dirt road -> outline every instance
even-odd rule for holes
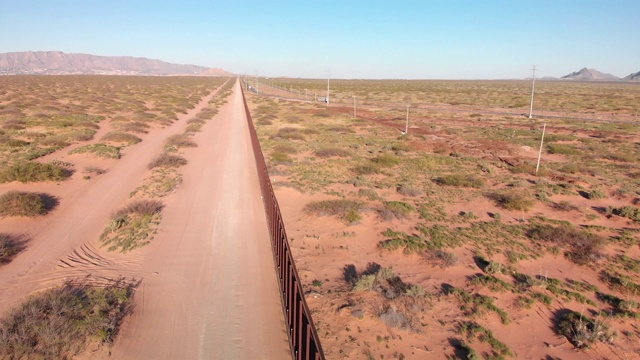
[[[182,168],[183,183],[177,192],[165,200],[162,221],[157,235],[150,245],[127,254],[111,253],[100,247],[98,238],[110,214],[127,201],[129,195],[143,180],[147,163],[161,151],[163,143],[169,135],[182,132],[188,119],[205,106],[213,93],[204,98],[197,107],[171,126],[151,134],[141,143],[128,149],[128,153],[97,181],[61,201],[60,209],[31,230],[32,244],[10,264],[0,269],[0,314],[22,301],[29,293],[58,284],[64,279],[90,276],[95,279],[122,276],[143,280],[136,293],[134,313],[125,322],[112,350],[112,359],[289,359],[290,355],[257,175],[239,85],[237,83],[227,105],[193,138],[199,146],[183,153],[190,163]]]
[[[184,154],[191,161],[185,169],[183,190],[167,204],[159,234],[144,261],[143,268],[156,275],[144,279],[138,299],[138,307],[120,335],[113,352],[115,358],[148,359],[285,359],[290,357],[278,289],[269,242],[267,226],[239,87],[237,83],[234,93],[218,115],[208,123],[195,139],[200,146]]]

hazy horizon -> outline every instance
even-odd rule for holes
[[[0,30],[7,35],[0,42],[0,52],[43,51],[58,51],[106,56],[132,56],[223,69],[234,73],[278,77],[365,79],[496,79],[523,79],[531,76],[531,65],[537,65],[536,77],[560,77],[585,67],[623,77],[640,70],[640,47],[634,46],[638,32],[637,15],[640,11],[640,1],[486,1],[369,1],[339,2],[249,1],[213,2],[197,1],[186,5],[173,1],[115,1],[104,4],[65,0],[60,1],[26,0],[9,2],[3,5],[4,18],[0,25]]]

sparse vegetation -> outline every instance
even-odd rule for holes
[[[592,190],[586,193],[586,197],[593,200],[596,199],[603,199],[608,197],[606,193],[605,194],[602,190],[596,189],[592,189]]]
[[[359,221],[361,218],[360,212],[363,208],[363,203],[358,201],[343,199],[335,199],[331,200],[315,201],[310,203],[305,206],[304,211],[307,213],[322,216],[336,216],[348,224],[349,224]]]
[[[17,181],[25,183],[29,182],[50,181],[63,181],[71,175],[71,171],[61,166],[52,164],[46,164],[35,162],[20,162],[7,167],[0,171],[0,183],[4,182]]]
[[[296,241],[292,244],[305,270],[317,275],[324,271],[317,264],[326,264],[336,257],[348,256],[357,259],[379,259],[390,268],[403,252],[403,268],[427,290],[439,286],[448,294],[450,286],[436,282],[451,275],[447,266],[466,268],[474,264],[483,271],[467,277],[455,298],[461,309],[446,307],[448,316],[406,310],[398,300],[410,298],[406,294],[390,301],[375,290],[376,271],[357,271],[351,286],[343,287],[323,281],[322,296],[327,302],[313,302],[311,310],[321,314],[352,306],[353,321],[341,316],[342,329],[331,323],[322,323],[321,339],[334,351],[354,354],[359,345],[368,349],[367,355],[385,359],[399,355],[388,349],[409,346],[402,331],[421,329],[423,324],[406,325],[417,318],[433,331],[450,331],[450,315],[463,322],[479,324],[486,318],[494,332],[503,333],[511,320],[532,312],[552,317],[553,308],[581,304],[596,312],[604,306],[618,327],[622,319],[635,319],[638,311],[631,299],[638,284],[636,264],[618,255],[636,250],[638,227],[630,207],[638,206],[638,131],[633,119],[628,122],[586,122],[557,118],[521,119],[520,115],[529,102],[514,95],[530,84],[513,82],[363,81],[332,80],[333,106],[249,95],[250,107],[256,110],[257,128],[268,162],[281,183],[292,183],[305,194],[324,194],[360,200],[364,208],[376,211],[375,226],[388,222],[382,234],[363,236],[359,226],[353,238],[334,237],[339,243]],[[629,120],[631,104],[616,85],[553,83],[542,86],[551,96],[542,101],[559,112],[577,117],[613,117],[611,113],[584,112],[577,103],[599,108],[602,90],[610,95],[608,102],[626,103],[626,109],[614,115]],[[526,260],[528,271],[557,254],[565,254],[553,261],[581,263],[580,272],[598,272],[613,294],[594,298],[602,283],[591,285],[574,279],[576,274],[563,272],[563,279],[550,278],[544,265],[537,275],[517,273]],[[509,356],[476,341],[488,336],[478,329],[475,337],[449,340],[456,352],[449,358],[503,359]],[[360,340],[371,333],[358,327],[358,319],[373,315],[379,317],[384,328],[393,328],[395,337],[380,334],[378,348]],[[301,89],[322,91],[322,84],[317,80],[277,79]],[[543,122],[547,123],[545,142],[544,156],[537,174],[535,160]],[[306,141],[293,141],[277,136],[282,127],[296,129]],[[401,104],[412,104],[412,126],[409,134],[397,135],[403,128],[406,109]],[[571,231],[560,230],[549,237],[532,229],[569,227],[575,223]],[[348,110],[354,95],[359,98],[358,119],[354,119]],[[439,309],[455,297],[439,296],[432,300]],[[345,149],[344,156],[325,155],[321,149]],[[292,162],[277,163],[279,153],[291,155]],[[291,235],[298,236],[313,230],[297,226]],[[432,346],[433,358],[450,356]],[[378,241],[378,252],[368,251],[370,241]],[[504,106],[504,114],[490,113]],[[461,278],[450,280],[459,286]],[[364,291],[351,291],[356,285]],[[389,207],[399,210],[397,217]]]
[[[557,325],[557,330],[559,334],[564,336],[578,348],[586,348],[598,342],[611,342],[615,334],[605,324],[600,316],[594,319],[592,319],[583,314],[572,311],[567,311],[560,314]]]
[[[176,149],[188,147],[197,147],[197,143],[193,140],[191,136],[186,133],[184,134],[178,134],[170,136],[167,140],[165,145],[165,149]]]
[[[109,346],[113,343],[122,320],[132,311],[131,302],[136,284],[119,279],[104,287],[68,281],[62,286],[31,296],[23,304],[7,313],[0,321],[0,357],[8,359],[64,359],[73,357],[83,350],[89,340],[96,340]]]
[[[425,260],[430,264],[437,266],[441,268],[446,268],[454,266],[458,263],[458,257],[453,253],[449,252],[439,249],[435,249],[433,250],[425,251],[424,256]]]
[[[480,178],[474,175],[464,174],[453,174],[440,177],[435,179],[435,182],[441,185],[454,186],[463,187],[478,188],[482,188],[485,182]]]
[[[489,194],[489,197],[495,201],[501,207],[507,210],[516,211],[528,211],[532,208],[534,204],[533,200],[526,195],[521,192],[511,191],[503,191]]]
[[[423,192],[419,186],[407,183],[402,183],[397,186],[397,192],[405,196],[414,197],[419,196],[423,194]]]
[[[316,156],[323,158],[336,157],[348,157],[352,155],[348,150],[342,148],[332,147],[327,147],[329,148],[324,148],[320,149],[315,152]]]
[[[514,357],[515,355],[509,348],[507,345],[497,339],[490,330],[487,329],[475,322],[464,322],[460,324],[460,333],[465,335],[470,340],[477,339],[481,342],[485,342],[490,345],[493,353],[493,358],[508,356],[509,357]]]
[[[586,231],[569,226],[560,226],[556,227],[549,225],[535,225],[528,232],[528,236],[535,240],[541,240],[554,243],[560,246],[569,248],[567,255],[571,260],[579,264],[584,264],[591,263],[598,260],[599,252],[605,244],[605,240],[601,237]]]
[[[547,145],[548,151],[551,154],[575,155],[581,154],[580,153],[580,151],[574,147],[568,144],[556,143],[552,143]]]
[[[52,202],[56,201],[48,195],[30,192],[10,191],[0,196],[0,215],[5,217],[12,216],[33,217],[45,214],[53,205],[47,206],[46,199],[51,198]]]
[[[122,252],[127,252],[148,244],[153,238],[160,219],[160,215],[163,205],[160,201],[154,200],[139,200],[131,203],[113,214],[100,238],[103,242],[103,246],[109,245],[108,251],[113,251],[118,249]]]
[[[0,233],[0,265],[2,265],[10,262],[14,257],[16,255],[25,248],[26,241],[20,236],[3,233]]]
[[[625,217],[631,220],[640,222],[640,208],[632,206],[623,206],[625,207],[617,208],[613,209],[612,212],[614,214],[623,217]]]
[[[69,154],[73,154],[90,153],[103,158],[119,159],[121,156],[120,152],[121,148],[117,146],[114,146],[101,143],[96,143],[98,144],[85,145],[77,148],[69,152]]]
[[[160,167],[167,168],[175,168],[183,166],[188,163],[186,159],[180,156],[166,153],[162,153],[155,158],[148,164],[148,169],[152,169]]]
[[[129,145],[138,143],[142,141],[139,137],[125,132],[117,131],[111,131],[103,136],[101,140],[106,141],[118,143],[124,143]]]
[[[398,201],[385,201],[381,210],[380,211],[380,216],[385,220],[389,221],[395,218],[400,219],[405,219],[409,214],[416,209],[410,204],[404,202]]]

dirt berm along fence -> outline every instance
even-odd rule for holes
[[[305,300],[301,282],[295,266],[280,210],[269,177],[266,164],[248,106],[243,92],[243,100],[251,138],[269,229],[273,253],[279,284],[280,292],[292,356],[296,360],[325,360],[324,356],[316,329],[313,323],[310,312]]]

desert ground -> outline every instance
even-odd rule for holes
[[[267,162],[307,300],[327,359],[386,359],[635,359],[640,351],[638,291],[640,287],[640,133],[637,84],[540,82],[533,119],[527,118],[529,82],[364,81],[333,80],[330,105],[311,101],[311,94],[323,97],[327,82],[295,79],[265,79],[258,94],[247,92],[251,112]],[[0,256],[0,336],[2,357],[53,358],[290,358],[264,215],[238,81],[208,78],[6,76],[0,90]],[[77,308],[87,307],[88,320],[63,316]],[[543,126],[545,133],[540,169],[536,169]],[[409,115],[409,134],[402,133]]]
[[[40,214],[21,213],[20,203],[3,205],[0,232],[9,251],[3,253],[0,275],[2,358],[116,358],[120,359],[227,358],[253,358],[286,359],[290,355],[257,176],[240,89],[236,79],[89,77],[5,77],[2,98],[3,181],[0,185],[0,194],[36,194],[46,201]],[[50,330],[28,327],[19,316],[28,312],[35,318],[39,308],[47,318],[57,319],[65,301],[58,299],[40,309],[34,300],[41,294],[78,282],[75,293],[88,286],[114,284],[131,291],[126,308],[122,295],[110,311],[112,324],[92,336],[74,340],[81,345],[58,345],[79,336],[77,327],[67,339],[63,324],[50,324]],[[39,181],[17,170],[33,163],[50,164],[65,169],[67,178]],[[88,291],[72,301],[80,302],[94,293]],[[68,114],[84,113],[82,120]],[[34,173],[46,173],[44,167]]]
[[[331,80],[330,105],[312,100],[326,94],[327,80],[248,79],[254,90],[247,96],[310,308],[327,359],[640,359],[640,266],[640,87],[636,84],[538,82],[533,120],[528,118],[531,83],[523,81],[381,81]],[[536,167],[544,124],[546,124],[540,168],[536,175]],[[409,105],[409,134],[404,133]]]

